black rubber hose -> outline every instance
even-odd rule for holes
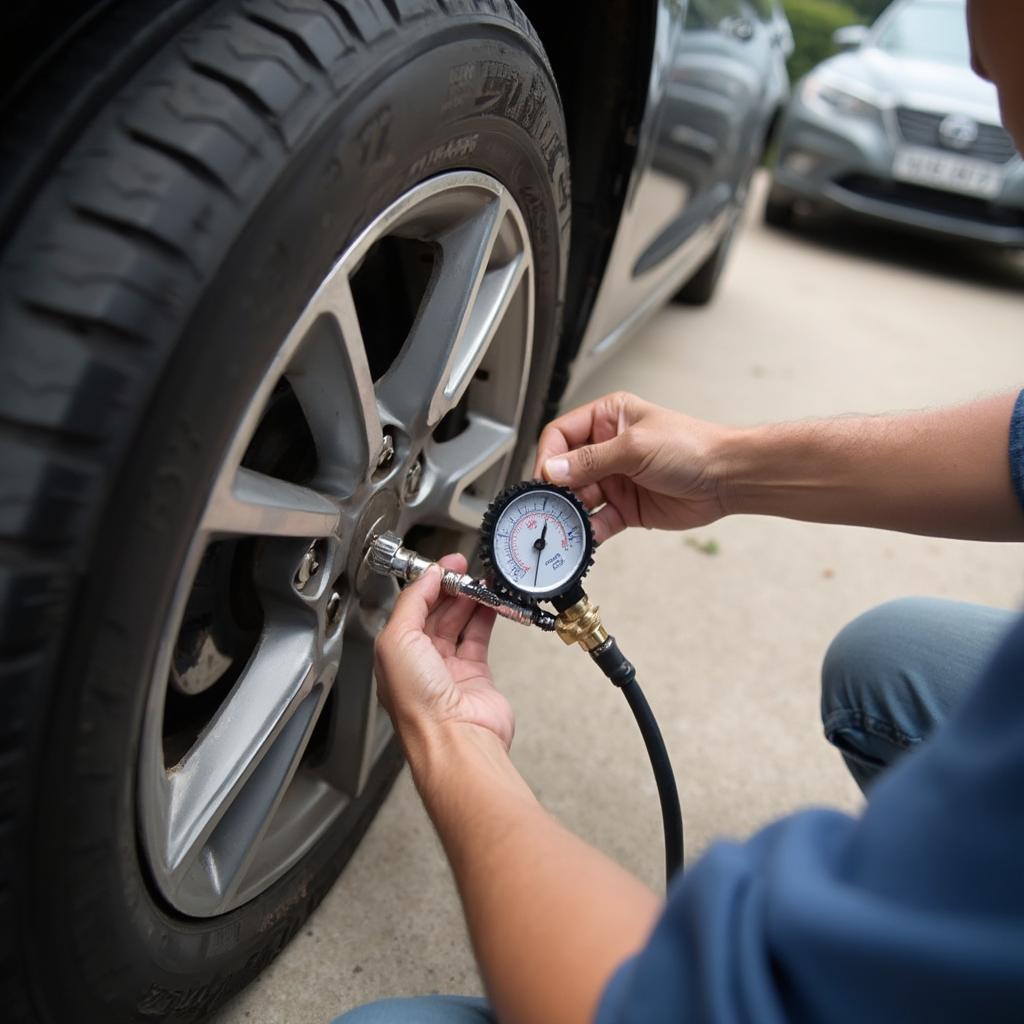
[[[621,688],[636,720],[646,747],[657,785],[663,822],[666,871],[666,880],[669,884],[676,872],[682,868],[684,856],[684,840],[682,815],[675,778],[659,726],[639,685],[634,679]]]
[[[635,718],[646,747],[658,790],[663,823],[666,871],[666,880],[669,884],[676,872],[682,868],[684,857],[684,836],[682,814],[677,787],[673,771],[660,729],[648,703],[635,677],[635,669],[619,649],[613,638],[609,639],[591,653],[593,659],[612,682],[621,689]]]

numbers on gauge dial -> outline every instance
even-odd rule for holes
[[[495,525],[493,543],[495,567],[508,583],[527,594],[539,595],[552,593],[564,587],[580,569],[586,557],[586,547],[583,522],[580,511],[563,496],[553,491],[533,490],[514,499],[502,510]]]

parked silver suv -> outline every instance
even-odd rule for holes
[[[963,0],[902,0],[889,7],[870,30],[854,26],[837,32],[837,43],[852,49],[827,60],[810,72],[795,89],[780,131],[778,161],[765,213],[768,224],[787,226],[800,203],[897,225],[908,229],[1005,247],[1024,247],[1024,165],[1001,121],[995,88],[971,71]]]

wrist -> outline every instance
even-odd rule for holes
[[[493,780],[512,779],[529,792],[514,766],[504,741],[488,728],[465,721],[437,721],[418,719],[403,723],[398,732],[416,785],[427,802],[428,792],[445,787],[451,779],[465,778],[468,772],[480,779],[487,777]]]
[[[813,494],[830,486],[828,461],[824,462],[815,423],[773,424],[733,429],[722,439],[719,456],[719,500],[726,514],[754,514],[806,519]]]
[[[747,428],[730,428],[723,430],[716,440],[708,460],[718,502],[725,516],[755,511],[757,486],[756,473],[759,462],[763,462],[763,427]]]

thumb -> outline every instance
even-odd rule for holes
[[[388,624],[389,631],[397,635],[403,634],[409,631],[422,631],[425,627],[427,616],[437,602],[440,595],[440,586],[442,575],[442,569],[435,564],[430,566],[426,572],[417,580],[403,589],[396,602]]]
[[[641,462],[624,433],[608,441],[584,446],[547,460],[544,466],[544,475],[550,482],[577,488],[583,485],[600,481],[615,474],[630,476],[639,470]]]

